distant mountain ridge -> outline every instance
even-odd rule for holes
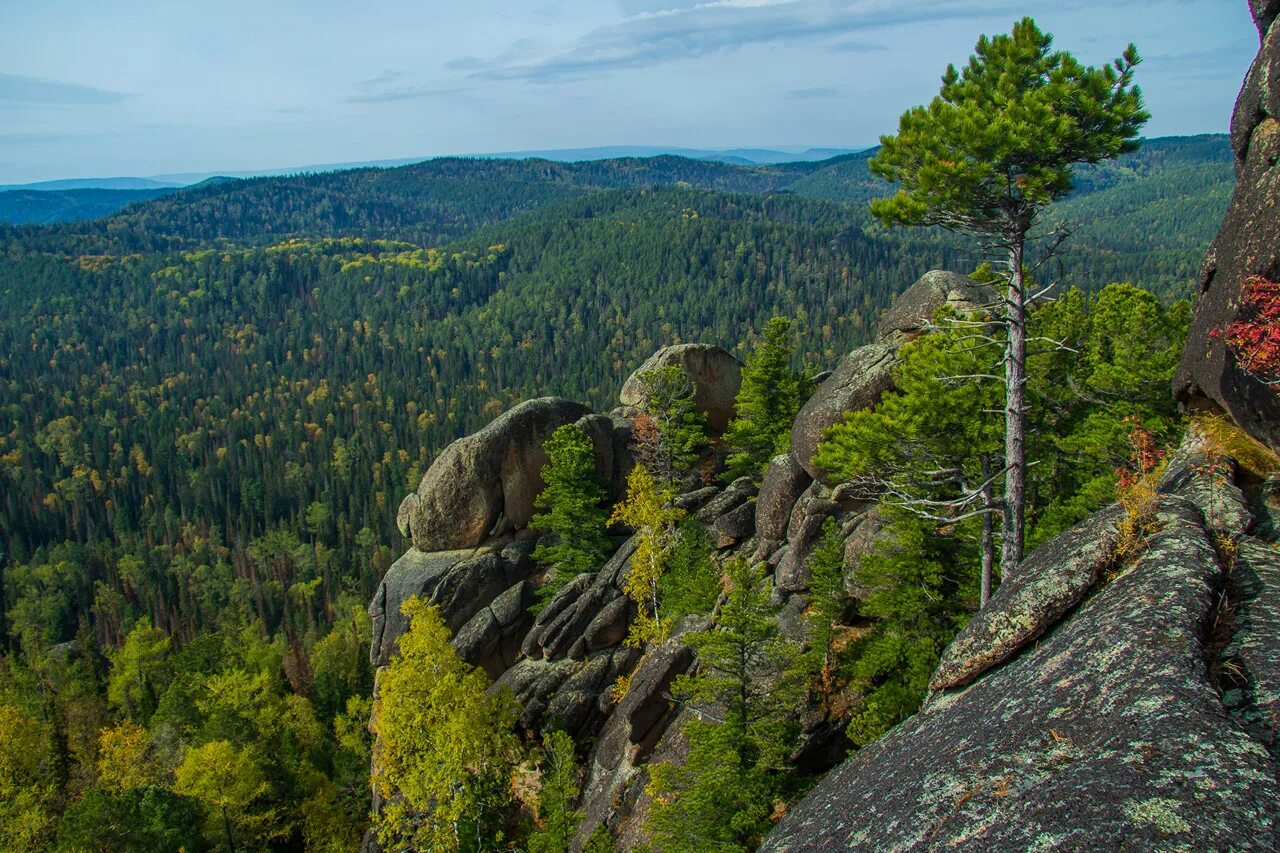
[[[457,238],[483,226],[551,204],[603,190],[677,186],[736,193],[784,193],[860,206],[889,190],[887,184],[870,174],[867,163],[875,148],[822,160],[745,165],[670,155],[570,161],[504,157],[439,158],[392,167],[374,167],[240,179],[224,176],[200,185],[167,191],[162,197],[120,197],[117,211],[67,209],[35,215],[31,193],[17,198],[0,192],[0,222],[50,223],[107,215],[110,220],[75,226],[85,236],[109,233],[128,241],[131,250],[220,239],[261,242],[288,235],[383,237],[430,245]],[[1229,143],[1225,135],[1149,139],[1141,150],[1104,166],[1082,168],[1077,175],[1081,195],[1107,192],[1111,203],[1122,205],[1131,189],[1153,198],[1188,198],[1210,192],[1224,208],[1233,181]],[[18,204],[23,216],[11,212],[10,204]]]
[[[541,149],[357,161],[302,165],[271,169],[170,173],[142,177],[72,178],[16,184],[0,184],[0,192],[17,190],[38,191],[56,191],[78,189],[102,189],[133,190],[191,186],[215,177],[246,178],[266,177],[367,168],[392,168],[440,159],[542,159],[560,162],[572,162],[639,157],[674,156],[742,165],[820,161],[866,149],[829,147],[704,149],[668,146],[621,145],[558,149]]]

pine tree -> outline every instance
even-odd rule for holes
[[[859,614],[872,621],[871,630],[856,640],[847,651],[852,686],[862,694],[862,703],[849,722],[848,735],[856,746],[865,746],[918,709],[943,649],[968,617],[974,592],[972,579],[965,579],[958,569],[973,559],[972,549],[959,537],[939,535],[935,524],[903,510],[885,507],[888,536],[860,560],[854,576],[858,584],[869,592],[859,603]]]
[[[840,526],[834,518],[828,518],[823,525],[821,536],[809,559],[810,571],[810,605],[805,617],[809,628],[808,639],[812,664],[810,668],[816,675],[819,690],[824,698],[830,694],[837,675],[838,664],[833,649],[834,629],[849,607],[850,597],[844,585],[844,550],[845,542]]]
[[[766,323],[762,338],[746,359],[742,374],[742,383],[735,402],[735,416],[723,436],[725,444],[732,449],[726,460],[725,477],[730,480],[743,476],[759,477],[772,458],[789,450],[791,427],[801,406],[813,390],[805,375],[791,368],[794,346],[791,336],[791,320],[776,316]]]
[[[796,733],[803,682],[800,648],[778,635],[777,608],[769,603],[770,591],[762,566],[752,566],[744,557],[734,555],[723,566],[729,588],[714,627],[687,636],[685,640],[698,654],[699,672],[678,678],[672,689],[703,712],[685,724],[682,731],[690,746],[684,763],[659,763],[651,769],[650,830],[658,847],[670,853],[754,849],[767,833],[781,793],[782,769]]]
[[[1001,446],[1000,422],[991,414],[999,409],[1000,382],[988,376],[987,352],[970,344],[971,331],[963,325],[948,324],[946,309],[937,317],[940,330],[903,345],[893,374],[896,391],[884,395],[875,407],[854,412],[832,428],[819,446],[815,462],[837,479],[854,484],[865,498],[907,511],[937,525],[960,526],[957,532],[978,539],[981,545],[983,589],[990,589],[996,544],[991,518],[999,509],[992,487],[998,475]]]
[[[544,511],[533,518],[530,527],[551,532],[555,538],[548,544],[540,544],[533,554],[534,559],[552,566],[551,574],[539,590],[539,598],[545,602],[576,575],[598,569],[612,548],[607,534],[608,512],[603,507],[607,492],[597,476],[594,446],[589,436],[578,425],[566,424],[556,429],[544,445],[550,462],[541,469],[544,487],[535,500],[534,506]]]
[[[574,810],[573,806],[579,795],[579,768],[575,755],[575,746],[572,737],[562,730],[544,732],[542,739],[542,759],[539,766],[541,785],[538,801],[538,828],[530,835],[527,847],[529,853],[561,853],[570,849],[570,841],[584,817],[583,813]]]
[[[639,379],[643,389],[644,406],[641,417],[637,419],[635,431],[638,455],[652,474],[664,483],[671,484],[683,481],[691,472],[700,452],[707,444],[707,416],[696,408],[694,397],[695,389],[689,376],[680,365],[670,365],[640,374]]]
[[[1028,17],[1015,24],[1011,35],[983,36],[962,72],[949,64],[938,96],[926,107],[915,107],[902,115],[898,135],[882,137],[882,150],[868,162],[874,174],[900,185],[896,195],[871,202],[872,214],[887,225],[936,225],[978,238],[987,249],[1002,253],[1004,290],[999,312],[1004,328],[1005,448],[1001,570],[1012,573],[1023,556],[1027,427],[1026,373],[1028,305],[1035,300],[1024,274],[1032,264],[1026,249],[1045,207],[1071,190],[1071,168],[1078,163],[1095,163],[1138,149],[1137,134],[1150,116],[1143,108],[1141,91],[1132,85],[1134,67],[1141,61],[1133,44],[1113,63],[1100,69],[1083,66],[1068,52],[1051,52],[1052,40]]]

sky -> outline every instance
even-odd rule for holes
[[[416,0],[216,0],[4,0],[0,5],[0,184],[63,178],[269,169],[316,164],[501,151],[631,145],[694,147],[865,147],[895,129],[900,112],[935,95],[946,64],[965,62],[980,34],[1007,31],[1018,17],[1029,14],[1082,62],[1101,65],[1135,41],[1144,59],[1137,76],[1153,115],[1146,136],[1226,131],[1234,97],[1259,41],[1244,0],[656,0]]]

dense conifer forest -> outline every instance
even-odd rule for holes
[[[609,410],[623,381],[655,348],[684,340],[717,343],[745,358],[770,316],[792,318],[798,377],[829,369],[848,349],[871,340],[878,314],[924,271],[939,267],[969,272],[984,260],[953,234],[890,231],[870,220],[865,202],[888,191],[858,154],[823,162],[744,167],[669,157],[573,164],[544,161],[438,160],[407,167],[216,183],[132,205],[99,220],[45,226],[0,226],[0,649],[0,736],[8,778],[29,781],[0,797],[0,835],[64,849],[201,849],[237,837],[244,848],[351,850],[366,827],[368,802],[369,620],[363,605],[404,544],[394,524],[396,506],[443,447],[525,398],[556,394]],[[1086,297],[1113,282],[1132,282],[1168,305],[1190,296],[1194,274],[1231,193],[1231,154],[1223,136],[1153,140],[1136,153],[1078,173],[1077,192],[1053,210],[1077,229],[1057,268],[1038,274],[1080,289],[1055,322],[1081,325]],[[1139,383],[1149,391],[1171,366],[1186,307],[1158,308],[1124,290],[1102,305],[1133,299],[1168,328]],[[1107,464],[1100,470],[1054,469],[1055,474],[1096,490],[1076,508],[1043,496],[1041,510],[1057,528],[1112,493]],[[1089,338],[1103,371],[1121,369],[1105,341]],[[1082,447],[1100,438],[1082,426],[1065,434]],[[1062,422],[1085,423],[1091,413],[1061,409]],[[280,758],[266,771],[250,757],[263,751]],[[1110,392],[1146,399],[1120,381]]]

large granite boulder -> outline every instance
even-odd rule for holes
[[[492,537],[525,528],[534,513],[533,501],[542,488],[541,469],[548,461],[542,445],[555,429],[591,415],[586,406],[563,399],[550,397],[526,401],[501,415],[480,431],[451,443],[435,460],[424,475],[417,491],[403,501],[398,516],[403,531],[421,552],[444,551],[477,546]],[[601,464],[601,470],[612,470],[612,459]]]
[[[511,630],[502,630],[522,620],[523,612],[512,613],[497,602],[504,594],[530,576],[537,567],[530,558],[531,542],[519,542],[499,550],[492,548],[427,553],[411,548],[394,563],[380,583],[368,608],[373,623],[371,661],[375,667],[387,665],[396,649],[398,639],[408,628],[408,621],[401,611],[402,604],[416,595],[439,607],[441,615],[451,632],[458,633],[483,610],[497,603],[494,618],[500,633],[510,638]],[[481,643],[476,652],[483,650],[483,643],[473,635],[483,627],[478,622],[468,633],[468,644]]]
[[[949,306],[960,314],[980,307],[994,304],[998,294],[990,287],[980,284],[969,277],[945,270],[934,270],[926,273],[896,299],[880,318],[877,324],[877,338],[883,340],[897,333],[908,335],[922,330],[942,307]]]
[[[1275,741],[1275,725],[1261,736],[1246,725],[1239,710],[1228,706],[1214,679],[1218,664],[1210,635],[1225,573],[1201,510],[1183,496],[1160,497],[1156,532],[1136,561],[1102,577],[1055,625],[1027,633],[1023,644],[1000,655],[983,655],[973,646],[968,654],[981,660],[970,684],[935,696],[922,711],[858,753],[828,777],[781,821],[762,849],[770,851],[964,849],[991,851],[1164,849],[1209,850],[1276,850],[1280,783],[1267,744]],[[1026,609],[1019,586],[1006,585],[988,605],[1015,626]],[[1250,614],[1250,625],[1261,626],[1275,620],[1270,606]],[[1259,584],[1275,573],[1253,571],[1250,582]],[[1266,651],[1275,655],[1275,636]],[[986,633],[999,643],[1001,632]]]
[[[1222,227],[1206,257],[1200,276],[1200,287],[1183,361],[1174,382],[1175,395],[1190,408],[1221,408],[1245,429],[1275,449],[1280,449],[1280,394],[1242,371],[1215,332],[1241,317],[1240,296],[1244,284],[1256,275],[1273,281],[1280,277],[1280,142],[1280,26],[1276,22],[1276,0],[1253,0],[1251,8],[1264,40],[1242,88],[1232,120],[1231,139],[1237,158],[1237,185]]]
[[[715,433],[724,432],[733,415],[735,400],[741,384],[741,365],[732,354],[718,346],[690,343],[664,347],[653,354],[626,380],[620,394],[620,401],[624,406],[644,408],[646,402],[639,376],[643,373],[674,365],[680,366],[693,381],[695,406],[707,416],[708,427]]]
[[[796,460],[793,454],[787,453],[775,457],[770,463],[764,474],[756,504],[756,537],[778,542],[784,539],[794,505],[811,483],[813,479]]]
[[[821,478],[821,473],[813,463],[814,455],[826,429],[841,420],[846,413],[869,408],[878,403],[882,395],[894,388],[891,373],[901,341],[898,337],[891,337],[854,350],[842,359],[835,371],[824,381],[800,410],[793,425],[791,435],[791,455],[810,478]]]

